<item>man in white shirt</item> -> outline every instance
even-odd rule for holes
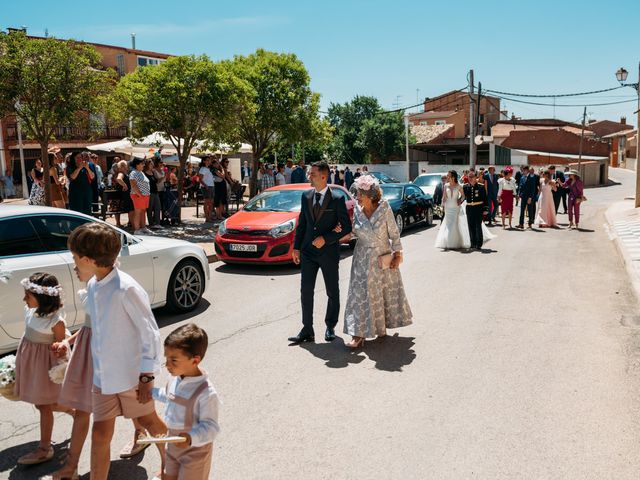
[[[214,185],[215,181],[210,166],[211,159],[207,156],[202,162],[201,166],[198,172],[198,178],[203,186],[204,198],[204,208],[205,220],[208,222],[213,222],[212,214],[213,214]]]
[[[290,158],[286,163],[284,170],[285,183],[288,184],[292,183],[291,181],[291,177],[293,169],[293,162]]]
[[[286,182],[286,178],[284,173],[285,167],[281,165],[278,165],[277,169],[277,173],[275,177],[275,184],[276,186],[280,185],[284,185],[288,182]]]

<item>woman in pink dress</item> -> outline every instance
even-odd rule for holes
[[[550,172],[547,170],[543,170],[540,186],[540,193],[538,203],[538,208],[535,221],[534,223],[540,227],[558,227],[555,212],[555,207],[553,197],[553,193],[557,188],[556,183],[551,178]]]
[[[569,228],[579,228],[580,214],[580,207],[582,202],[587,199],[584,196],[584,185],[577,171],[571,170],[569,173],[569,179],[564,183],[563,187],[569,190],[569,210],[568,214],[570,223]],[[575,218],[575,224],[573,223]]]

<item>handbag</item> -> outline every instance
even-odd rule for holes
[[[384,254],[379,256],[378,259],[378,264],[380,268],[380,269],[385,270],[390,268],[393,257],[394,256],[390,253],[388,254]]]
[[[587,197],[583,195],[581,196],[576,199],[576,203],[581,203],[585,201],[587,201]]]

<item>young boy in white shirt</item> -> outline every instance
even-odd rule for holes
[[[117,416],[134,419],[154,436],[165,434],[167,427],[157,415],[151,394],[155,372],[159,371],[160,345],[160,334],[151,309],[147,293],[132,277],[121,271],[115,266],[121,247],[119,235],[111,228],[101,223],[87,223],[73,230],[68,242],[75,264],[75,269],[80,279],[90,278],[87,284],[87,308],[92,324],[91,349],[93,368],[92,411],[94,417],[91,448],[91,480],[107,480],[110,463],[110,446]],[[164,449],[160,447],[160,453],[163,458]]]
[[[207,374],[199,365],[207,351],[208,339],[206,332],[195,324],[187,324],[173,331],[164,341],[164,352],[166,360],[166,368],[173,377],[164,389],[153,388],[153,398],[167,405],[165,412],[165,420],[168,427],[170,436],[182,436],[186,441],[179,443],[170,443],[167,448],[163,480],[208,480],[212,460],[213,442],[220,429],[218,421],[218,413],[219,403],[217,394]]]

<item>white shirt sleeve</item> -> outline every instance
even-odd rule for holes
[[[152,390],[152,395],[153,399],[161,403],[168,403],[168,398],[166,390],[166,387],[153,387]]]
[[[159,371],[160,363],[160,333],[151,309],[147,293],[139,287],[134,286],[130,286],[123,297],[123,307],[128,314],[132,323],[136,329],[140,340],[141,352],[141,356],[140,373],[150,373]]]
[[[217,394],[210,389],[200,395],[197,403],[199,422],[193,426],[189,434],[191,437],[191,446],[196,447],[202,446],[213,442],[220,430],[218,421],[219,401]]]

